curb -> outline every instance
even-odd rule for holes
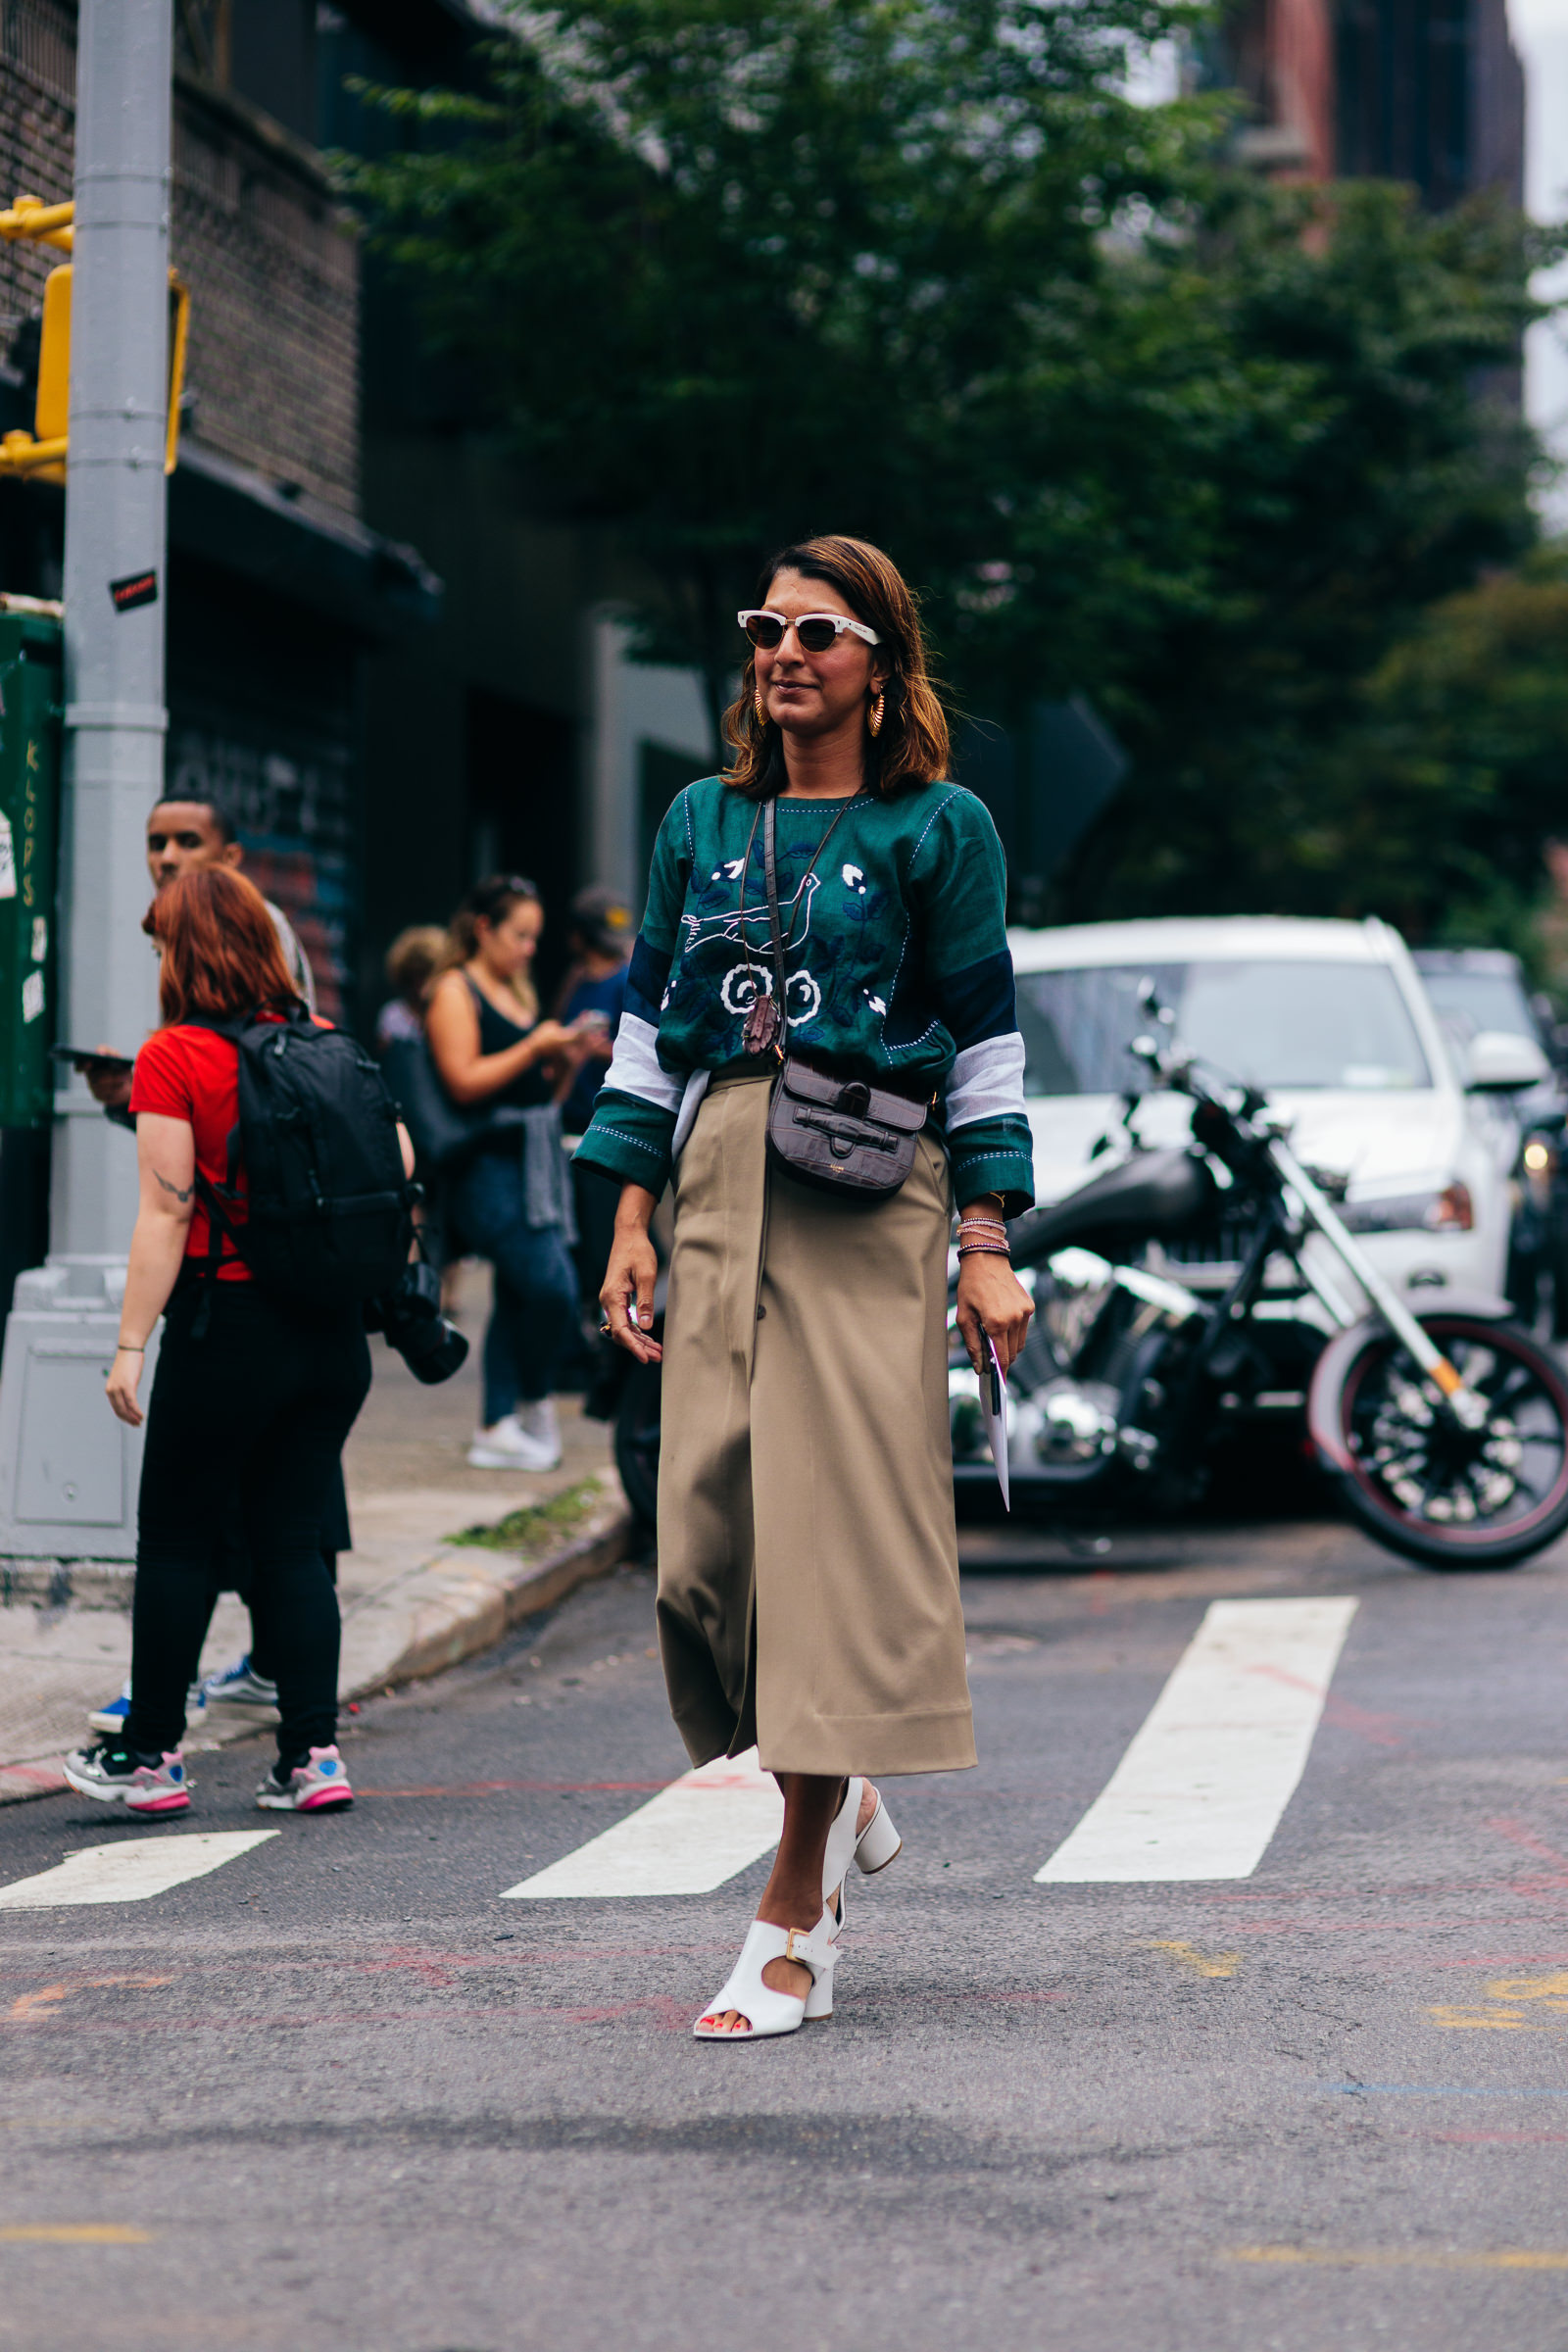
[[[45,1763],[28,1762],[0,1767],[0,1805],[57,1793],[68,1786],[59,1767]]]
[[[358,1699],[409,1682],[431,1677],[495,1644],[516,1623],[555,1606],[580,1587],[608,1573],[634,1549],[635,1524],[617,1490],[595,1513],[587,1528],[562,1548],[532,1560],[477,1551],[442,1553],[383,1596],[344,1613],[342,1698]],[[386,1656],[375,1656],[377,1630],[397,1643]],[[375,1620],[383,1614],[401,1619],[401,1629],[377,1628]]]
[[[638,1531],[612,1470],[596,1473],[602,1494],[585,1526],[554,1551],[531,1556],[466,1547],[443,1552],[343,1610],[340,1703],[363,1699],[407,1683],[434,1676],[491,1646],[524,1618],[554,1608],[577,1589],[607,1574],[637,1548]],[[55,1760],[43,1756],[0,1766],[0,1806],[56,1793],[68,1786]],[[89,1588],[113,1604],[128,1605],[130,1576],[89,1576]],[[219,1738],[197,1739],[192,1754],[256,1731],[255,1721],[238,1721]],[[38,1563],[40,1593],[60,1594],[50,1573],[58,1563]]]

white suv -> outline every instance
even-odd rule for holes
[[[1100,1153],[1126,1149],[1122,1099],[1147,1085],[1147,1070],[1126,1049],[1148,1022],[1137,1003],[1138,984],[1150,977],[1176,1017],[1176,1038],[1213,1069],[1257,1086],[1292,1122],[1293,1147],[1306,1165],[1347,1181],[1344,1213],[1386,1277],[1427,1304],[1446,1292],[1501,1295],[1508,1251],[1510,1125],[1484,1096],[1466,1093],[1403,940],[1384,922],[1230,917],[1146,920],[1011,932],[1039,1201],[1049,1204],[1082,1184]],[[1172,1269],[1195,1288],[1219,1287],[1235,1269],[1243,1236],[1168,1245]],[[1137,1136],[1152,1146],[1177,1142],[1187,1130],[1190,1106],[1180,1096],[1149,1095],[1132,1114]]]

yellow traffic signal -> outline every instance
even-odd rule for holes
[[[0,472],[24,473],[56,482],[65,480],[70,383],[72,267],[69,263],[52,270],[45,282],[33,435],[17,429],[0,436]],[[172,474],[176,465],[190,307],[189,290],[171,269],[170,289],[168,416],[165,471]],[[0,211],[0,236],[71,246],[74,206],[41,207],[35,198],[21,197],[9,212]]]

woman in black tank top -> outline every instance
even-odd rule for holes
[[[536,1056],[539,1053],[538,1035],[542,1025],[548,1036],[557,1025],[530,1020],[518,1000],[515,1013],[500,1010],[465,967],[462,974],[478,1020],[478,1061],[498,1063],[525,1039]],[[542,1068],[537,1057],[525,1063],[518,1075],[484,1098],[485,1108],[527,1108],[553,1101],[557,1090],[557,1073]]]
[[[431,1055],[443,1085],[456,1106],[495,1114],[451,1184],[451,1202],[461,1245],[493,1264],[496,1298],[483,1350],[483,1418],[467,1456],[473,1466],[545,1470],[557,1466],[561,1450],[552,1395],[556,1372],[574,1326],[577,1299],[565,1186],[546,1182],[559,1150],[559,1120],[549,1114],[582,1060],[587,1040],[553,1020],[539,1020],[528,976],[544,920],[537,891],[520,877],[508,875],[476,885],[454,918],[446,966],[433,986],[426,1022]]]

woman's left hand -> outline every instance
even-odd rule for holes
[[[137,1399],[137,1393],[144,1362],[144,1351],[130,1352],[118,1348],[106,1386],[108,1400],[117,1417],[133,1428],[142,1425],[144,1416]]]
[[[1034,1309],[1033,1299],[1016,1277],[1007,1258],[999,1253],[973,1252],[961,1258],[958,1277],[956,1321],[976,1372],[983,1370],[983,1333],[991,1338],[1004,1373],[1008,1370],[1024,1346]]]

